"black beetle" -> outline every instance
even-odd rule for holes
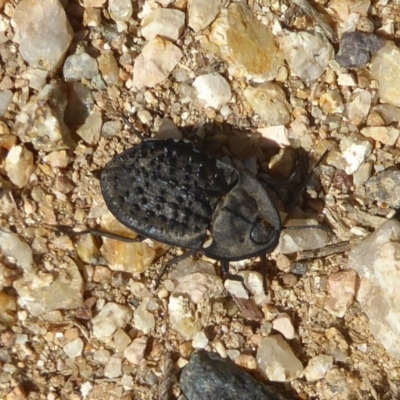
[[[117,220],[140,235],[171,245],[195,251],[200,251],[212,259],[228,262],[249,258],[272,252],[278,243],[281,229],[281,219],[268,194],[259,181],[245,172],[239,171],[232,166],[216,159],[207,153],[196,150],[190,142],[169,139],[165,140],[147,140],[118,155],[105,166],[100,179],[102,192],[106,205]]]
[[[73,232],[60,225],[60,230],[75,234],[91,233],[121,240],[138,241],[148,238],[167,244],[189,250],[182,255],[171,260],[165,267],[175,263],[199,251],[212,259],[219,260],[225,277],[241,281],[242,277],[229,274],[229,262],[265,255],[272,252],[278,244],[282,225],[280,216],[268,193],[260,181],[247,173],[217,159],[205,152],[197,150],[191,142],[171,139],[159,140],[149,139],[142,142],[118,155],[109,162],[101,172],[100,179],[102,194],[109,210],[119,222],[138,233],[138,239],[129,239],[105,232],[92,230],[80,232]],[[160,274],[156,282],[157,286],[165,268]],[[134,130],[135,134],[141,139],[140,135]],[[125,123],[131,124],[124,118]]]

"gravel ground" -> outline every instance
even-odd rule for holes
[[[367,196],[364,183],[372,176],[399,163],[398,107],[393,104],[391,123],[374,107],[389,102],[378,89],[368,57],[383,45],[371,46],[364,66],[346,68],[330,63],[313,79],[300,79],[296,64],[272,55],[271,65],[278,63],[274,78],[284,94],[244,93],[266,79],[253,82],[241,69],[233,73],[229,62],[209,43],[202,41],[212,35],[210,25],[197,32],[185,25],[174,42],[183,54],[159,84],[149,84],[154,74],[133,78],[134,64],[147,43],[139,28],[144,12],[160,6],[155,2],[133,3],[133,14],[124,21],[116,18],[109,1],[61,2],[74,37],[53,67],[43,77],[26,53],[39,53],[58,40],[55,27],[44,44],[31,34],[31,50],[15,39],[15,26],[21,26],[14,14],[18,1],[5,2],[1,9],[0,80],[1,229],[14,235],[0,237],[2,261],[0,265],[0,399],[184,399],[179,383],[179,374],[197,347],[235,359],[235,363],[291,399],[400,399],[400,363],[370,333],[369,320],[352,293],[344,302],[332,286],[336,274],[347,270],[347,250],[394,214],[395,187],[377,202]],[[108,213],[101,194],[98,173],[116,154],[140,142],[130,129],[119,117],[124,114],[144,137],[185,137],[219,158],[233,159],[234,167],[269,172],[277,179],[284,179],[296,165],[297,154],[292,147],[303,148],[312,165],[328,147],[332,148],[315,174],[291,219],[313,218],[332,229],[331,244],[342,244],[326,256],[323,249],[284,256],[273,253],[268,261],[266,301],[252,305],[252,314],[226,290],[197,304],[185,303],[197,331],[171,323],[172,299],[178,299],[179,269],[164,278],[157,289],[152,288],[162,263],[182,251],[149,241],[142,244],[122,244],[88,235],[76,237],[58,232],[51,226],[59,224],[77,228],[100,228],[126,235],[133,234],[117,224]],[[287,3],[265,1],[248,3],[249,14],[271,28],[274,35],[319,30],[321,54],[331,47],[336,55],[346,22],[356,30],[397,42],[400,7],[395,1],[346,1],[318,2],[322,15],[297,0],[291,14]],[[329,355],[334,363],[317,380],[307,379],[306,373],[274,383],[259,368],[258,350],[263,339],[280,331],[294,353],[280,355],[291,364],[295,356],[305,368],[314,356]],[[215,107],[203,103],[193,88],[195,78],[217,72],[224,82],[214,82],[215,97],[202,92],[206,99],[217,102]],[[262,107],[275,107],[289,111],[273,124]],[[56,93],[50,102],[36,97],[46,82]],[[340,276],[355,292],[359,284],[357,276]],[[260,259],[242,262],[246,269],[260,271]],[[247,57],[248,43],[238,39],[239,57]],[[353,102],[359,92],[368,92],[369,104]],[[187,11],[187,2],[178,0],[167,7]],[[52,139],[40,137],[46,125],[57,134]],[[222,286],[219,280],[201,284],[209,291]],[[285,316],[289,327],[279,328],[275,319]],[[87,54],[92,59],[74,60],[66,56]],[[108,304],[112,305],[104,319],[97,318]],[[384,131],[359,131],[378,127],[391,128]],[[180,267],[193,272],[192,261]],[[304,53],[313,51],[303,38]],[[36,106],[31,114],[26,109],[27,103]],[[271,131],[259,130],[271,126],[280,127]],[[277,138],[283,149],[272,143]],[[121,10],[129,7],[121,0]],[[205,264],[213,261],[200,256]],[[390,85],[396,85],[396,72]],[[231,94],[226,101],[227,84]]]

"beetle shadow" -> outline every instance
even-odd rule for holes
[[[217,158],[227,161],[228,157],[237,169],[243,169],[255,176],[261,182],[279,211],[287,213],[294,209],[296,204],[304,205],[303,196],[306,186],[311,185],[315,190],[319,190],[321,186],[319,181],[310,167],[315,162],[303,148],[294,148],[290,147],[282,148],[275,142],[250,129],[240,129],[228,123],[217,124],[213,123],[207,123],[199,127],[188,126],[181,129],[183,137],[191,140],[196,143],[200,150],[206,151]],[[203,137],[201,141],[198,136]],[[310,206],[309,210],[314,209]]]

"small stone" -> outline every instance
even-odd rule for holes
[[[88,27],[96,27],[100,25],[101,23],[102,17],[101,10],[96,8],[89,7],[84,9],[83,20],[82,22],[83,26]]]
[[[66,340],[71,341],[69,340],[74,340],[80,336],[80,332],[78,328],[69,328],[64,332],[64,336]]]
[[[202,100],[205,107],[211,107],[215,109],[219,109],[231,100],[232,95],[230,87],[228,83],[220,74],[214,72],[209,74],[203,75],[198,77],[194,80],[193,85],[197,91],[197,99]]]
[[[289,123],[291,107],[286,98],[286,94],[280,86],[271,82],[266,83],[256,87],[247,87],[244,91],[244,96],[249,103],[254,112],[258,114],[264,122],[270,125],[284,125]]]
[[[134,281],[135,280],[130,280],[130,284],[129,289],[133,296],[138,299],[143,300],[147,297],[147,298],[152,299],[153,295],[148,289],[146,285],[140,282]]]
[[[111,138],[118,134],[122,130],[122,126],[120,122],[118,121],[107,121],[103,124],[101,132],[101,136],[105,138]]]
[[[282,278],[282,282],[284,286],[289,287],[293,287],[297,284],[298,280],[298,278],[295,274],[289,273],[290,274],[285,274]],[[281,333],[283,333],[282,331]]]
[[[257,131],[261,134],[262,138],[266,139],[280,147],[286,147],[290,146],[289,133],[285,126],[283,125],[276,125],[278,126],[274,126],[262,128],[258,128]]]
[[[0,323],[1,323],[7,326],[11,326],[15,324],[16,320],[17,302],[15,297],[9,295],[4,292],[0,291]]]
[[[281,234],[278,246],[274,250],[274,254],[289,254],[306,250],[313,250],[325,247],[330,241],[329,235],[326,231],[317,228],[315,229],[305,228],[307,229],[283,230]],[[290,220],[287,226],[316,226],[318,225],[317,221],[311,219],[303,220],[297,219],[299,220]]]
[[[185,13],[181,11],[172,9],[159,8],[146,15],[143,19],[141,25],[142,26],[141,31],[142,36],[146,38],[146,40],[151,41],[157,36],[176,42],[182,34],[185,27]]]
[[[181,59],[183,55],[182,51],[172,43],[159,37],[156,37],[147,44],[142,50],[141,54],[136,58],[133,71],[133,87],[137,90],[141,90],[147,87],[151,88],[165,80]]]
[[[364,165],[363,163],[353,175],[353,182],[355,187],[358,188],[365,184],[366,181],[370,178],[372,170],[372,163],[368,162],[364,163]]]
[[[64,87],[60,84],[47,84],[41,91],[38,96],[34,97],[23,107],[21,111],[16,117],[16,122],[14,128],[14,133],[20,138],[22,142],[31,142],[36,150],[53,151],[69,148],[74,148],[76,145],[70,135],[70,131],[64,122],[64,116],[68,102]]]
[[[303,367],[301,363],[291,350],[289,346],[280,335],[273,335],[262,339],[258,348],[256,358],[257,358],[258,368],[262,374],[272,381],[284,382],[290,380],[297,379],[303,371]]]
[[[44,3],[33,0],[24,0],[19,2],[13,14],[12,24],[15,31],[14,41],[19,44],[19,51],[24,60],[32,67],[43,69],[48,71],[52,76],[56,72],[61,65],[71,43],[73,38],[73,31],[69,23],[62,5],[58,0],[49,0]]]
[[[182,133],[176,125],[171,119],[167,118],[163,118],[160,127],[158,131],[155,135],[156,138],[161,139],[182,139]]]
[[[324,114],[340,114],[344,111],[344,106],[342,98],[338,89],[336,89],[323,94],[322,94],[319,100],[319,103],[322,110]]]
[[[243,285],[241,281],[232,280],[227,278],[224,282],[225,289],[233,296],[238,297],[238,298],[249,299],[249,296]]]
[[[126,374],[125,373],[121,379],[120,383],[123,387],[125,391],[131,391],[134,387],[134,380],[132,376]]]
[[[400,134],[400,130],[393,127],[374,126],[372,127],[367,127],[363,128],[360,132],[363,136],[372,138],[377,141],[381,142],[383,144],[390,146],[394,146],[398,139]]]
[[[120,271],[116,271],[112,273],[111,278],[111,286],[115,287],[116,288],[126,287],[128,284],[131,277],[131,275],[125,272]]]
[[[33,154],[29,150],[22,146],[14,146],[9,152],[6,158],[5,163],[5,169],[10,180],[14,184],[20,188],[26,186],[32,173],[34,169],[33,162]]]
[[[3,90],[5,91],[0,91],[0,115],[2,118],[5,114],[12,100],[13,96],[13,94],[11,90]]]
[[[82,339],[78,338],[69,342],[64,345],[63,349],[67,356],[71,358],[75,358],[81,355],[83,348],[84,343],[83,343]]]
[[[106,259],[108,263],[109,268],[114,271],[122,271],[132,273],[141,273],[147,270],[151,266],[156,255],[156,251],[145,242],[133,243],[119,241],[112,239],[104,238],[102,247],[101,248],[101,252]]]
[[[260,22],[252,13],[250,9],[243,4],[232,3],[227,8],[223,8],[211,27],[211,33],[209,37],[210,44],[204,41],[202,44],[205,48],[216,52],[218,56],[228,63],[228,71],[231,76],[236,77],[242,77],[255,82],[263,82],[274,79],[283,63],[282,55],[275,43],[273,35],[268,27]]]
[[[65,81],[79,81],[83,79],[93,79],[99,72],[96,60],[87,53],[83,53],[79,54],[71,55],[65,60],[63,67],[63,73]]]
[[[383,47],[375,54],[370,65],[371,76],[378,81],[378,91],[380,102],[399,107],[400,105],[400,82],[397,78],[400,73],[400,50],[392,41],[387,41]]]
[[[116,21],[129,21],[132,15],[133,10],[132,1],[130,0],[109,0],[108,3],[108,10],[112,19]]]
[[[176,264],[175,268],[169,273],[169,278],[172,279],[178,280],[183,277],[193,274],[198,273],[212,275],[216,276],[215,266],[209,262],[201,260],[195,261],[190,258],[186,258],[186,259]]]
[[[117,352],[123,352],[131,342],[131,338],[129,336],[123,329],[119,328],[115,333],[113,337],[113,340],[114,346]]]
[[[400,312],[400,298],[398,288],[400,284],[399,262],[400,246],[400,222],[393,220],[387,220],[375,232],[353,247],[349,254],[348,266],[356,270],[361,279],[360,286],[358,290],[357,297],[363,311],[369,317],[370,330],[376,339],[387,351],[390,355],[399,360],[400,356],[400,322],[398,316]]]
[[[80,388],[80,392],[84,400],[88,395],[93,389],[93,385],[90,382],[86,382],[82,384]]]
[[[302,276],[306,274],[308,270],[308,268],[307,264],[303,263],[295,262],[292,266],[290,270],[291,273],[298,276]]]
[[[88,235],[83,235],[79,236],[76,245],[76,250],[79,257],[83,262],[90,264],[98,258],[99,252],[99,248],[98,243],[94,236],[90,234],[86,234]],[[102,281],[97,281],[100,282]]]
[[[328,280],[329,292],[329,296],[326,301],[324,308],[331,314],[336,317],[343,317],[345,314],[348,308],[353,302],[355,294],[357,277],[355,271],[351,270],[346,270],[330,275]]]
[[[98,62],[100,71],[103,78],[107,85],[111,86],[117,84],[119,77],[119,67],[117,62],[115,58],[111,52],[107,52],[107,53],[100,55],[97,60]],[[110,123],[117,123],[120,125],[119,121],[107,121]]]
[[[385,121],[382,115],[378,112],[374,110],[372,110],[369,114],[367,118],[367,123],[366,121],[367,126],[383,126],[385,125]]]
[[[237,365],[248,370],[256,370],[257,366],[257,362],[255,358],[251,355],[243,354],[239,354],[234,360],[236,365]]]
[[[264,290],[264,278],[260,273],[253,271],[242,271],[237,274],[243,277],[243,282],[227,280],[225,283],[235,302],[244,318],[251,320],[259,320],[263,318],[263,315],[258,306],[263,306],[268,302],[268,298]],[[253,296],[249,298],[248,292],[244,290],[244,285]],[[230,283],[230,286],[226,283]]]
[[[373,107],[373,111],[374,111],[378,113],[384,118],[385,124],[389,125],[395,122],[399,122],[400,120],[400,108],[387,104],[379,104]]]
[[[138,365],[143,358],[144,356],[147,345],[148,340],[146,336],[142,336],[133,340],[131,344],[124,350],[124,355],[127,360],[132,364],[134,365]]]
[[[265,293],[264,276],[258,272],[254,271],[241,271],[238,275],[242,276],[244,281],[245,285],[253,296],[254,302],[258,305],[264,305],[268,300],[268,299]]]
[[[137,308],[134,313],[134,325],[136,329],[141,331],[145,334],[150,333],[155,327],[155,319],[152,313],[146,310],[149,303],[149,298],[144,298],[141,303]]]
[[[94,111],[95,111],[94,106],[93,90],[88,87],[80,82],[70,82],[67,87],[68,89],[68,105],[65,111],[65,121],[72,129],[76,130],[85,123],[89,115]]]
[[[87,143],[91,145],[92,144],[97,144],[99,140],[102,126],[102,117],[101,112],[97,112],[95,111],[90,114],[87,118],[84,124],[77,130],[77,134]]]
[[[97,362],[104,365],[104,364],[108,363],[108,362],[110,358],[110,353],[108,350],[102,349],[98,349],[100,350],[95,351],[93,355],[93,359]]]
[[[104,375],[106,378],[113,379],[118,377],[121,376],[122,372],[122,359],[120,355],[116,354],[110,358],[104,369]]]
[[[0,230],[0,248],[4,258],[5,257],[11,260],[26,273],[32,273],[34,269],[32,250],[29,245],[20,239],[18,235],[13,233],[2,230]]]
[[[202,349],[206,348],[209,342],[208,338],[207,337],[203,331],[200,332],[199,332],[193,337],[192,344],[193,348],[198,349]]]
[[[340,145],[341,155],[342,159],[346,162],[345,168],[341,168],[341,166],[337,166],[339,169],[344,169],[347,175],[351,175],[358,169],[360,165],[366,161],[367,157],[371,154],[372,150],[372,144],[367,140],[363,140],[361,136],[355,135],[350,135],[349,137],[345,137],[341,140]],[[329,160],[329,154],[328,157]]]
[[[353,75],[345,73],[340,73],[338,76],[337,82],[339,86],[346,86],[353,87],[358,86],[355,78]]]
[[[14,135],[10,133],[5,133],[1,135],[0,136],[0,147],[8,151],[9,151],[14,147],[16,146],[18,142],[18,138]],[[8,131],[8,126],[7,129]]]
[[[201,321],[197,318],[194,305],[190,303],[188,299],[182,296],[176,295],[171,295],[169,301],[168,307],[169,313],[169,317],[171,328],[177,332],[182,336],[184,340],[192,340],[196,333],[200,332],[201,328]]]
[[[237,308],[232,308],[231,306],[227,307],[227,312],[230,314],[235,314],[238,308],[243,318],[248,320],[259,321],[263,319],[263,314],[262,312],[255,302],[254,298],[248,298],[238,297],[232,294],[232,297]]]
[[[14,282],[14,287],[18,293],[19,297],[19,304],[27,309],[33,316],[37,316],[57,310],[66,309],[68,310],[80,307],[83,302],[83,280],[77,267],[72,259],[65,257],[63,264],[58,266],[57,274],[45,273],[34,275],[27,273],[20,279]]]
[[[111,281],[111,272],[107,267],[101,266],[96,266],[94,269],[92,281],[95,282],[105,284],[109,284]]]
[[[285,313],[281,313],[273,320],[272,324],[274,329],[282,334],[286,339],[290,340],[294,338],[295,336],[295,332],[291,319],[289,315]]]
[[[343,170],[339,169],[337,169],[334,174],[332,184],[343,193],[347,193],[351,190],[353,183],[352,177],[351,175],[347,175]]]
[[[372,98],[371,93],[367,90],[361,90],[363,91],[358,91],[353,94],[351,101],[346,104],[345,109],[345,114],[349,121],[355,125],[359,125],[364,123],[369,113],[371,108]]]
[[[94,306],[96,303],[96,298],[94,297],[89,297],[89,298],[85,300],[85,301],[81,307],[77,309],[75,314],[76,318],[87,320],[91,320],[93,316],[93,312],[92,310]]]
[[[277,393],[275,389],[263,383],[258,381],[251,375],[240,368],[228,358],[223,358],[216,353],[208,353],[204,350],[200,350],[192,355],[189,363],[183,368],[180,379],[180,385],[183,393],[188,400],[212,399],[216,398],[221,399],[226,399],[245,400],[249,399],[280,400],[285,400],[285,398]]]
[[[286,32],[286,34],[281,37],[281,49],[288,64],[292,72],[301,79],[306,82],[312,82],[318,79],[325,71],[329,62],[334,57],[334,51],[332,46],[324,36],[307,32]]]
[[[365,184],[366,194],[371,201],[378,201],[382,203],[387,204],[391,207],[395,209],[400,208],[400,171],[396,169],[380,172],[368,180]]]
[[[188,26],[196,32],[197,32],[206,28],[213,22],[220,11],[222,7],[222,0],[207,1],[209,0],[189,0],[188,5]]]
[[[383,41],[375,35],[362,32],[353,31],[355,32],[345,32],[341,37],[339,51],[336,57],[336,60],[342,67],[349,68],[365,67],[369,62],[372,54],[376,53],[383,45]]]
[[[72,162],[72,158],[69,156],[65,150],[60,150],[62,151],[58,151],[50,153],[43,157],[43,161],[47,163],[53,168],[65,168]]]
[[[48,71],[43,70],[36,68],[27,68],[26,70],[22,72],[21,77],[24,79],[29,81],[29,86],[34,89],[38,91],[39,91],[45,86],[48,73]]]
[[[177,279],[177,285],[172,293],[176,293],[189,296],[193,304],[200,304],[213,298],[218,298],[223,293],[223,284],[221,278],[214,274],[196,272],[191,274],[182,276]]]
[[[333,362],[333,357],[326,355],[318,355],[309,360],[308,364],[303,373],[306,378],[307,382],[313,382],[324,378],[327,372],[332,368]]]
[[[130,308],[126,306],[120,304],[109,302],[102,309],[97,316],[92,319],[93,330],[93,334],[95,337],[104,341],[111,339],[115,332],[119,328],[124,328],[131,320],[132,316],[132,312]]]

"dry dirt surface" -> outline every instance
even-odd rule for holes
[[[384,43],[367,51],[365,64],[347,68],[335,60],[344,31],[360,31],[397,44],[399,37],[400,7],[397,1],[318,0],[314,3],[261,0],[244,4],[244,26],[231,21],[219,28],[235,41],[224,45],[213,42],[216,19],[230,7],[229,1],[218,4],[215,16],[199,30],[190,11],[197,1],[54,1],[38,9],[39,0],[0,1],[0,17],[0,252],[0,398],[9,400],[30,399],[185,399],[179,383],[180,373],[197,348],[225,356],[288,399],[385,400],[400,398],[400,363],[371,334],[369,320],[357,300],[359,278],[348,270],[348,250],[395,214],[396,205],[368,198],[364,184],[370,177],[399,163],[399,107],[378,90],[377,64],[372,70],[370,58]],[[54,227],[58,224],[78,230],[99,229],[135,236],[116,222],[104,206],[98,173],[112,158],[140,141],[120,116],[124,115],[144,138],[185,138],[212,154],[254,174],[268,172],[276,181],[287,179],[304,155],[312,166],[329,147],[329,154],[322,160],[288,220],[311,218],[331,230],[316,233],[329,236],[330,247],[284,255],[275,253],[268,256],[266,276],[267,289],[245,302],[223,288],[223,281],[209,272],[210,263],[219,272],[219,264],[199,254],[183,262],[164,276],[158,288],[153,287],[162,265],[183,250],[147,240],[142,243],[123,243],[91,235],[75,236]],[[180,10],[184,16],[177,38],[165,38],[178,23],[162,20],[159,36],[150,39],[143,26],[146,15],[159,8]],[[288,345],[267,372],[262,366],[260,351],[268,337],[280,334]],[[250,67],[232,67],[232,59],[243,60],[262,45],[271,50],[269,72],[261,55],[253,60],[262,71],[256,78]],[[265,275],[259,258],[233,263],[231,271],[256,271],[255,278]],[[254,19],[270,30],[271,44],[263,43],[254,28],[249,38],[235,34],[255,26]],[[327,367],[320,373],[303,371],[312,358],[327,355]],[[45,15],[41,35],[34,33],[25,22]],[[47,20],[56,20],[51,4],[67,17],[47,32]],[[195,79],[210,74],[218,74],[208,93],[204,82]],[[155,82],[153,67],[169,59],[161,68],[166,76]],[[308,69],[299,65],[310,51],[315,53]],[[285,191],[273,196],[284,212]],[[156,46],[148,60],[141,60],[149,43]],[[60,37],[68,28],[71,34],[63,51]],[[33,12],[25,11],[16,19],[15,12],[22,3]],[[51,67],[46,60],[57,53],[52,44],[61,52]],[[382,102],[391,106],[389,117],[379,108]],[[298,37],[308,31],[316,43]],[[24,29],[28,30],[28,39],[15,38]],[[350,287],[344,301],[340,287]],[[28,54],[37,53],[41,61],[34,61]],[[397,70],[387,70],[387,75],[396,77]],[[298,47],[304,46],[301,54],[291,53]],[[44,86],[49,85],[50,95],[43,94]],[[288,363],[280,373],[278,362]],[[223,53],[231,45],[232,57]],[[300,370],[290,370],[299,360]],[[262,86],[267,80],[275,86]]]

